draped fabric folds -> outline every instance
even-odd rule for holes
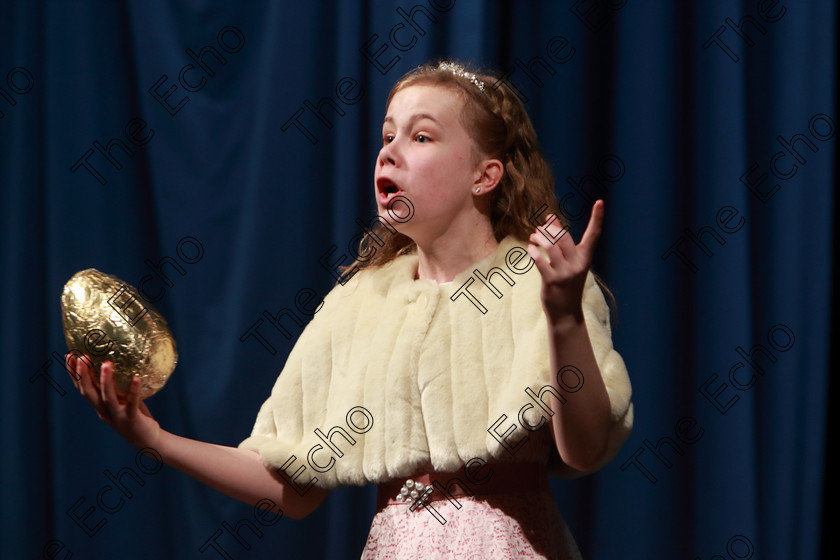
[[[504,73],[496,86],[514,88],[526,104],[555,177],[557,194],[579,238],[596,197],[606,201],[606,219],[594,266],[617,298],[612,336],[633,380],[634,432],[614,461],[594,476],[552,482],[555,497],[585,557],[818,559],[825,461],[833,258],[835,128],[836,2],[674,2],[606,0],[514,2],[449,0],[283,2],[6,0],[0,6],[0,353],[3,357],[0,558],[358,558],[375,508],[373,487],[338,488],[312,516],[296,522],[235,502],[162,465],[154,449],[136,451],[98,420],[64,373],[59,299],[62,285],[77,270],[94,267],[130,282],[168,319],[178,345],[179,364],[167,386],[147,403],[164,428],[184,436],[229,445],[242,441],[317,300],[335,284],[338,266],[349,263],[362,226],[374,216],[372,177],[387,90],[403,72],[436,57],[456,58]]]

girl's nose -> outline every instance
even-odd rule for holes
[[[383,145],[383,146],[380,150],[378,159],[380,167],[386,165],[384,164],[389,164],[393,166],[397,166],[398,159],[398,155],[394,146],[395,142],[393,140],[391,143]]]

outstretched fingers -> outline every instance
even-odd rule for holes
[[[550,319],[558,319],[570,315],[580,318],[583,290],[595,247],[602,230],[604,210],[604,202],[598,199],[593,206],[588,224],[577,246],[568,231],[568,227],[561,229],[556,223],[556,216],[549,216],[549,221],[530,235],[528,251],[541,274],[543,283],[542,292],[543,305]]]
[[[590,218],[585,231],[577,248],[582,254],[587,264],[591,262],[595,247],[602,232],[604,216],[604,201],[599,199],[595,203],[592,208]]]
[[[599,199],[593,205],[588,223],[580,242],[576,244],[569,233],[568,225],[561,229],[552,222],[540,227],[529,238],[532,244],[538,245],[545,250],[550,262],[546,262],[544,258],[537,259],[535,255],[539,255],[539,251],[529,249],[529,253],[535,260],[540,271],[545,273],[551,270],[565,267],[565,263],[572,264],[574,269],[589,270],[595,248],[602,232],[604,215],[604,201]]]

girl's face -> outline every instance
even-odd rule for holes
[[[375,165],[375,193],[379,215],[415,241],[431,240],[436,236],[445,234],[452,224],[464,219],[476,219],[472,190],[479,175],[477,163],[478,149],[462,122],[464,100],[450,88],[431,85],[413,85],[401,90],[393,96],[384,119],[382,132],[383,144]],[[398,201],[393,204],[389,217],[388,204],[392,197],[399,194],[410,200],[414,212],[409,221],[400,221],[409,214],[406,205]]]

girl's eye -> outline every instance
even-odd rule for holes
[[[390,134],[387,134],[383,136],[383,144],[388,144],[392,142],[394,138],[394,136]]]
[[[426,136],[422,134],[418,134],[416,138],[419,143],[425,143],[429,141],[430,139]]]

